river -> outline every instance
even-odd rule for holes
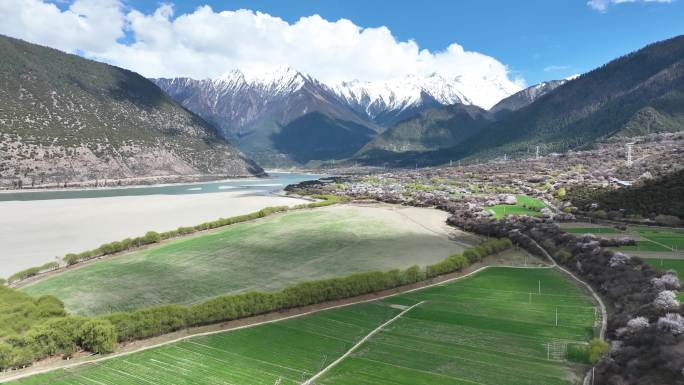
[[[245,214],[269,206],[299,204],[302,200],[273,194],[281,191],[286,185],[319,178],[320,175],[292,173],[273,173],[267,178],[237,179],[199,183],[111,188],[9,192],[0,193],[0,277],[6,277],[19,270],[49,262],[68,253],[91,249],[108,242],[141,235],[150,230],[167,231],[182,226],[189,226],[223,217]]]

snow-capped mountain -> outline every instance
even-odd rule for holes
[[[378,133],[400,121],[416,115],[430,108],[456,104],[474,105],[488,108],[500,99],[518,91],[510,82],[485,79],[449,78],[436,74],[429,76],[407,76],[402,78],[371,82],[351,81],[328,85],[287,65],[264,70],[233,70],[213,79],[196,80],[187,78],[153,79],[156,84],[184,106],[220,128],[225,137],[235,142],[241,150],[264,164],[277,164],[291,155],[292,138],[288,137],[288,149],[279,148],[282,132],[291,132],[290,126],[295,121],[301,131],[303,122],[321,124],[320,135],[325,136],[325,130],[334,130],[340,146],[344,147],[345,135],[355,138],[348,143],[358,146],[361,140],[371,133]],[[317,114],[314,118],[300,119],[311,114]]]
[[[234,70],[214,79],[197,80],[185,78],[163,79],[154,79],[156,84],[184,106],[220,128],[225,137],[233,142],[244,152],[252,155],[255,160],[268,166],[292,163],[296,142],[292,137],[292,133],[302,129],[302,124],[320,124],[322,128],[314,133],[320,135],[318,139],[311,137],[307,138],[309,146],[325,147],[326,133],[336,132],[339,151],[334,155],[339,156],[354,152],[382,128],[359,114],[343,102],[325,85],[309,76],[288,67],[279,67],[266,71],[246,71]],[[315,114],[304,120],[300,119]],[[304,159],[305,155],[297,158]]]
[[[553,80],[539,83],[516,93],[505,98],[500,101],[490,109],[490,112],[495,113],[506,111],[513,111],[524,107],[530,104],[540,97],[546,94],[567,82],[567,78],[562,80]]]
[[[473,105],[487,109],[503,98],[519,91],[520,87],[513,85],[506,79],[473,79],[460,76],[449,78],[436,73],[428,76],[409,75],[405,77],[381,81],[367,82],[354,81],[341,83],[331,86],[332,90],[349,105],[356,110],[364,113],[372,120],[384,126],[390,126],[399,121],[409,117],[414,116],[430,107],[458,104]]]
[[[388,127],[399,121],[414,115],[427,108],[443,105],[459,104],[472,104],[471,100],[461,92],[462,86],[457,79],[448,80],[439,75],[435,74],[429,77],[421,77],[413,75],[390,80],[371,82],[363,82],[356,80],[348,82],[344,82],[331,86],[331,90],[347,104],[356,111],[367,116],[371,120],[383,126]]]

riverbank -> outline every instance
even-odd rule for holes
[[[138,236],[152,230],[160,232],[172,230],[181,226],[250,213],[269,206],[289,206],[309,202],[302,199],[268,194],[266,191],[252,190],[248,191],[230,191],[207,194],[120,196],[93,199],[87,198],[0,202],[0,246],[0,276],[6,277],[19,270],[52,261],[68,253],[91,249],[113,240]]]

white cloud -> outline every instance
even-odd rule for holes
[[[435,72],[451,77],[458,76],[470,81],[486,78],[500,82],[506,87],[517,88],[525,85],[522,78],[512,76],[506,66],[490,56],[466,50],[455,42],[442,51],[422,50],[414,40],[398,41],[387,27],[363,28],[346,19],[330,21],[316,15],[301,18],[292,24],[268,14],[246,10],[216,12],[208,6],[201,6],[191,13],[174,16],[172,4],[162,4],[151,14],[125,8],[119,0],[75,0],[64,12],[42,0],[1,0],[0,5],[0,33],[51,46],[69,52],[82,52],[86,56],[131,69],[149,77],[187,76],[197,78],[215,77],[234,68],[257,68],[286,64],[328,82],[356,79],[365,80],[382,80],[410,74],[428,75]],[[126,31],[131,39],[120,40]]]
[[[600,12],[606,12],[609,6],[612,4],[637,3],[635,2],[656,3],[670,3],[675,0],[588,0],[587,3],[588,6]]]
[[[124,15],[118,0],[77,0],[72,2],[66,11],[62,11],[53,4],[35,0],[1,0],[0,5],[0,33],[20,38],[36,43],[49,46],[66,51],[73,52],[77,49],[94,54],[98,54],[111,45],[124,35]]]

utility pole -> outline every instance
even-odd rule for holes
[[[540,157],[539,152],[539,147],[537,144],[535,154],[535,159],[538,160],[539,160]]]
[[[556,307],[555,312],[555,325],[557,328],[558,324],[558,307]]]
[[[541,282],[539,279],[538,284],[538,294],[541,295]]]

